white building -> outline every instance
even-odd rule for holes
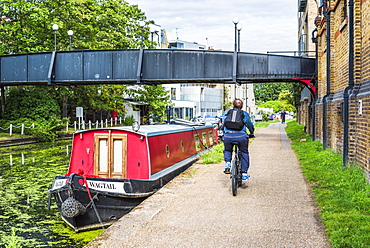
[[[173,114],[175,118],[190,119],[201,116],[201,117],[210,116],[220,116],[223,111],[222,105],[223,101],[223,89],[216,88],[216,84],[192,84],[174,84],[164,85],[171,93],[171,99],[174,105],[173,108]],[[207,46],[192,42],[183,41],[177,39],[177,40],[169,42],[169,49],[180,49],[201,50],[205,50]]]

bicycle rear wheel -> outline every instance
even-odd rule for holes
[[[233,161],[232,159],[231,168],[231,174],[232,188],[232,192],[233,196],[235,196],[237,195],[238,181],[238,170],[235,158]]]

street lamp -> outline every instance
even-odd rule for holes
[[[72,35],[75,33],[71,30],[68,30],[67,33],[69,35],[70,41],[70,50],[72,50]]]
[[[55,23],[52,27],[52,28],[54,32],[54,51],[58,50],[57,49],[56,42],[56,32],[58,29],[58,25],[56,24]]]
[[[234,23],[235,29],[235,37],[234,50],[236,53],[237,49],[237,24],[239,23],[239,19],[236,17],[234,17],[232,21]]]
[[[238,52],[240,52],[240,32],[242,28],[242,27],[240,23],[237,24],[238,39]]]

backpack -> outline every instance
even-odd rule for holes
[[[231,130],[240,131],[242,130],[245,124],[244,121],[244,114],[243,110],[237,109],[231,109],[233,110],[229,110],[226,114],[226,117],[224,122],[224,126],[229,129]]]

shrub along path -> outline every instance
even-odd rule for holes
[[[317,208],[311,196],[311,191],[303,176],[295,154],[292,150],[283,125],[279,123],[273,123],[269,127],[259,129],[256,133],[257,138],[252,141],[250,148],[252,165],[250,171],[251,179],[243,184],[235,198],[231,193],[231,181],[228,175],[222,174],[224,163],[205,165],[197,163],[193,165],[184,173],[177,177],[160,190],[89,243],[86,247],[262,247],[330,247],[317,214]]]

